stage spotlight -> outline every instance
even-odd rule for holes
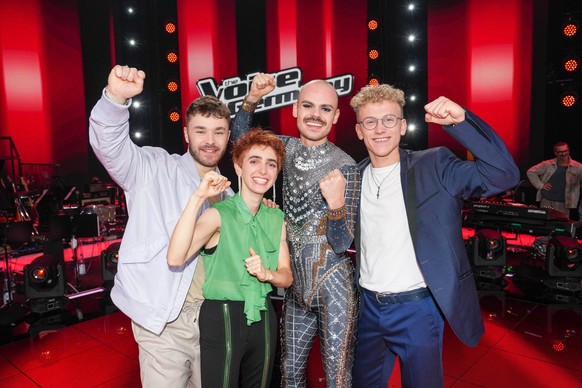
[[[180,111],[176,108],[172,108],[168,113],[168,116],[169,120],[175,123],[180,121],[181,117]]]
[[[115,243],[111,244],[101,253],[101,267],[103,279],[105,283],[109,282],[111,286],[117,271],[118,258],[119,256],[120,242]]]
[[[380,54],[379,55],[379,50],[375,49],[371,49],[368,51],[368,55],[369,59],[373,60],[377,60],[378,59]]]
[[[570,56],[565,57],[562,64],[565,71],[569,73],[576,71],[580,66],[580,58],[574,55],[570,55]]]
[[[561,96],[560,100],[563,107],[568,108],[573,107],[577,102],[577,93],[572,91],[567,91],[569,92],[564,92]]]
[[[564,36],[568,38],[573,37],[577,34],[577,31],[579,27],[579,23],[575,20],[570,19],[564,23],[562,27],[562,32]]]
[[[175,92],[178,90],[179,86],[178,82],[174,80],[168,80],[166,83],[166,89],[170,92]]]
[[[369,79],[368,81],[368,85],[374,86],[378,86],[380,83],[380,81],[378,77],[372,74]]]
[[[170,63],[176,63],[178,60],[178,54],[175,52],[173,51],[169,51],[166,56],[166,60]]]
[[[367,25],[369,30],[372,31],[377,30],[379,25],[378,21],[375,19],[370,19]]]
[[[569,236],[559,235],[555,235],[550,240],[546,252],[546,271],[550,276],[561,277],[582,277],[582,246],[577,240]]]
[[[502,266],[506,265],[506,240],[501,234],[494,230],[490,229],[479,229],[472,239],[472,244],[473,262],[475,266]]]
[[[169,34],[173,34],[176,32],[177,28],[175,23],[170,21],[165,23],[164,30]]]
[[[25,294],[29,301],[30,308],[33,312],[42,313],[54,310],[61,309],[66,304],[64,299],[66,281],[62,263],[57,260],[56,256],[45,254],[36,258],[29,264],[24,267],[24,280]]]

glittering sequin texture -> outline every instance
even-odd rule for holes
[[[306,361],[315,335],[319,332],[323,347],[322,358],[328,386],[351,387],[351,367],[353,359],[357,313],[357,301],[352,262],[346,252],[353,240],[354,226],[360,189],[360,176],[354,160],[339,148],[329,142],[313,147],[306,147],[296,138],[283,137],[288,152],[283,167],[283,207],[287,220],[288,238],[292,261],[294,285],[287,291],[284,316],[282,373],[283,371],[283,386],[297,387],[304,386]],[[319,180],[337,167],[347,180],[345,208],[330,211],[319,189]]]

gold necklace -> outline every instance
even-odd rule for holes
[[[391,176],[392,174],[396,169],[400,163],[401,162],[397,162],[392,169],[382,180],[379,184],[377,182],[373,172],[370,169],[370,172],[373,182],[376,186],[377,188],[377,199],[379,199],[380,190],[382,185],[387,179],[387,178]]]

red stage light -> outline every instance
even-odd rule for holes
[[[47,269],[43,267],[38,267],[40,268],[34,268],[32,271],[31,275],[35,282],[43,282],[46,280],[47,276]]]
[[[577,101],[577,97],[575,93],[571,92],[562,95],[561,102],[564,107],[569,108],[575,105]]]
[[[573,37],[577,32],[578,27],[578,23],[570,20],[563,25],[563,29],[562,31],[564,36],[569,37]]]
[[[177,29],[175,23],[171,22],[167,22],[165,25],[165,30],[168,34],[172,34],[176,32]]]
[[[175,92],[177,91],[179,86],[177,82],[172,80],[173,81],[168,81],[166,87],[167,85],[167,90],[171,92]]]
[[[177,53],[173,52],[169,52],[167,55],[167,58],[168,62],[173,63],[177,62],[178,58],[178,57]]]
[[[379,56],[379,51],[375,49],[371,49],[368,54],[369,58],[373,60],[376,60]]]
[[[178,122],[180,119],[180,114],[177,110],[173,110],[169,112],[169,116],[170,121],[174,122]]]
[[[369,85],[374,86],[378,86],[380,84],[379,79],[375,77],[371,77],[368,82]]]
[[[368,22],[368,29],[372,31],[377,29],[379,25],[378,21],[373,19]]]
[[[578,69],[579,65],[579,59],[575,57],[569,57],[564,60],[563,64],[564,70],[569,71],[567,72],[572,72]]]

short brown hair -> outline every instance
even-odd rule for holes
[[[278,170],[280,173],[286,153],[285,147],[284,145],[277,135],[270,131],[257,128],[252,128],[237,140],[234,144],[232,151],[232,160],[239,165],[242,165],[242,161],[244,154],[254,146],[258,145],[272,148],[277,156],[277,162]]]
[[[405,97],[403,91],[387,84],[381,84],[376,86],[368,85],[362,88],[350,101],[350,105],[354,110],[357,116],[361,107],[370,103],[377,103],[385,101],[395,102],[403,109],[405,102]]]
[[[190,119],[199,114],[205,117],[213,116],[214,118],[221,119],[226,119],[230,125],[231,115],[230,111],[224,103],[214,96],[201,96],[190,103],[187,109],[186,116],[186,125]]]

